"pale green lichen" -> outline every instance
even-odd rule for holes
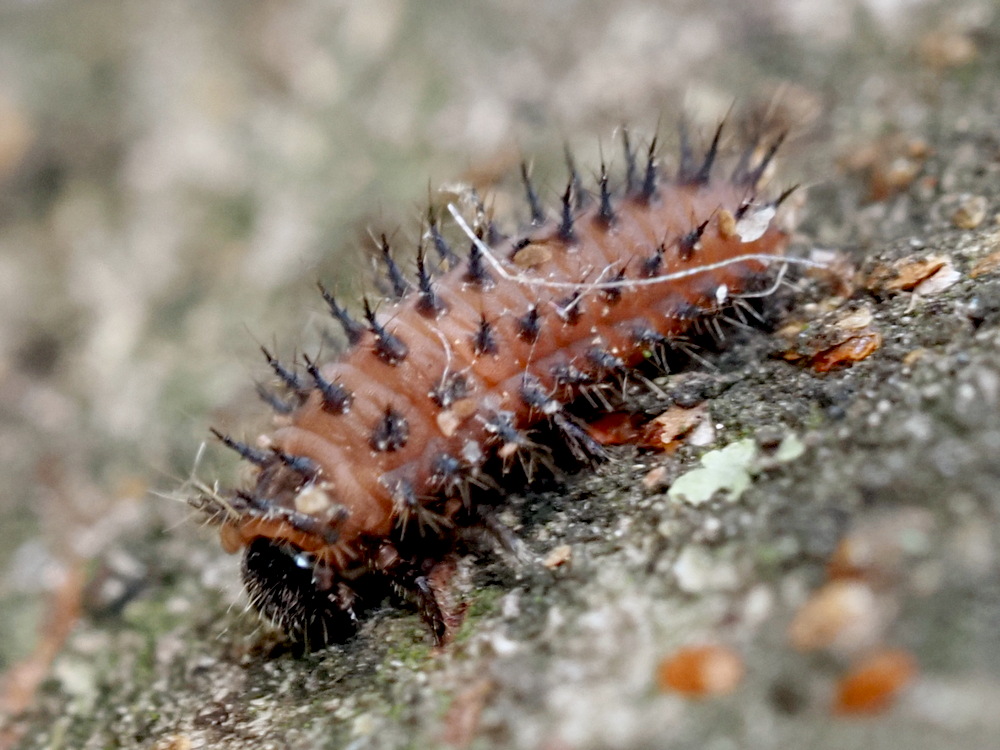
[[[704,454],[701,459],[701,466],[689,471],[674,482],[667,494],[671,500],[685,502],[690,505],[698,506],[708,501],[716,492],[725,491],[731,503],[737,501],[751,485],[753,475],[759,473],[761,460],[760,451],[755,441],[751,437],[730,443],[722,448]],[[795,433],[788,433],[769,458],[772,463],[788,463],[802,456],[805,451],[805,446]]]
[[[701,461],[701,467],[688,472],[675,481],[668,492],[668,496],[671,500],[685,502],[691,505],[697,506],[707,501],[718,491],[727,491],[730,499],[735,501],[750,487],[751,481],[750,469],[757,454],[757,447],[753,439],[744,439],[703,455]]]

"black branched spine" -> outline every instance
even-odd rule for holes
[[[317,283],[318,288],[332,315],[338,322],[341,326],[347,339],[348,343],[352,346],[356,345],[361,339],[366,329],[361,323],[351,318],[344,308],[339,305],[331,293],[329,293],[322,283]]]
[[[308,391],[308,384],[297,374],[285,367],[280,361],[276,359],[266,347],[261,346],[261,351],[272,369],[278,377],[289,389],[298,394],[302,394]]]
[[[409,283],[404,277],[400,268],[391,255],[391,250],[386,234],[380,235],[380,248],[393,298],[396,300],[402,299],[406,294],[409,289]]]
[[[312,378],[323,399],[323,408],[327,411],[337,413],[347,413],[353,401],[353,394],[341,385],[331,382],[323,377],[314,361],[304,355],[307,371]]]
[[[545,214],[535,189],[531,181],[527,164],[523,161],[520,168],[522,181],[524,186],[531,217],[531,224],[536,226],[542,224],[545,219]]]
[[[374,334],[374,351],[381,360],[390,365],[396,366],[405,359],[409,352],[407,345],[400,339],[388,331],[378,321],[366,298],[364,304],[365,317],[369,325],[369,330]]]

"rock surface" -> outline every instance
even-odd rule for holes
[[[827,3],[627,2],[473,3],[382,0],[363,3],[171,2],[76,4],[67,0],[0,10],[0,358],[0,423],[6,491],[0,500],[0,667],[5,670],[0,748],[473,748],[816,747],[984,748],[1000,733],[1000,494],[1000,78],[1000,12],[986,1]],[[832,261],[837,273],[802,277],[767,301],[772,331],[727,329],[726,341],[636,404],[650,413],[707,404],[711,444],[683,446],[669,457],[623,446],[606,466],[512,498],[506,515],[538,562],[515,563],[489,551],[460,565],[457,590],[470,607],[455,642],[436,652],[415,613],[387,608],[345,646],[302,657],[283,651],[242,607],[236,562],[177,503],[208,425],[253,433],[257,342],[277,339],[280,352],[315,351],[321,342],[322,303],[307,294],[318,277],[348,294],[362,289],[369,227],[412,239],[425,190],[455,178],[489,184],[531,154],[541,183],[559,183],[563,136],[589,166],[623,120],[640,136],[684,110],[693,123],[715,123],[734,104],[735,123],[756,110],[792,128],[776,183],[808,186],[793,252]],[[919,667],[891,708],[872,719],[830,718],[839,678],[871,648],[904,649]],[[724,696],[695,700],[657,689],[657,664],[683,646],[721,642],[743,659],[742,682]],[[670,496],[670,482],[738,453],[739,497],[722,488],[694,504]],[[195,471],[201,481],[235,476],[230,457],[210,446]],[[495,190],[498,214],[508,215],[514,193],[502,183]],[[878,347],[842,348],[861,332],[878,335]]]

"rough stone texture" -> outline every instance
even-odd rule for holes
[[[467,726],[472,747],[982,747],[1000,733],[998,474],[1000,451],[1000,279],[970,272],[1000,247],[999,14],[988,2],[753,3],[700,2],[320,3],[68,2],[0,9],[0,438],[6,491],[0,498],[0,665],[5,669],[52,644],[60,648],[29,710],[5,721],[2,742],[27,748],[462,747]],[[708,399],[715,442],[665,457],[623,448],[601,469],[512,497],[507,518],[538,558],[569,544],[570,563],[552,570],[489,553],[461,566],[458,590],[471,607],[457,641],[438,654],[414,612],[388,608],[346,646],[303,657],[280,652],[239,603],[237,564],[166,495],[178,496],[209,424],[236,431],[257,429],[251,380],[265,376],[254,350],[276,336],[280,352],[316,351],[323,325],[322,301],[307,292],[318,277],[348,293],[363,288],[368,227],[412,238],[426,185],[509,172],[524,154],[535,155],[535,174],[558,185],[563,136],[588,166],[622,120],[641,134],[682,107],[696,123],[713,123],[736,101],[739,113],[773,104],[794,128],[778,181],[809,186],[795,250],[838,249],[866,270],[905,257],[948,256],[960,276],[953,285],[926,293],[858,290],[851,301],[831,300],[830,287],[812,278],[768,301],[774,320],[805,319],[802,347],[845,310],[869,309],[883,346],[853,367],[822,374],[774,356],[788,348],[775,334],[734,330],[683,375],[660,383],[671,401],[687,406]],[[796,653],[785,636],[793,614],[823,580],[823,567],[844,532],[879,528],[901,557],[878,587],[872,624],[882,642],[912,650],[921,676],[891,712],[866,721],[829,718],[830,695],[847,655]],[[729,697],[695,703],[656,690],[655,663],[679,645],[708,640],[729,643],[746,658],[747,680]],[[743,440],[760,445],[748,490],[692,506],[642,484],[649,470],[662,465],[669,480],[698,467],[701,454]],[[917,162],[920,173],[901,193],[866,203],[874,179],[844,168],[892,133],[930,145],[926,158],[899,151],[883,172]],[[72,569],[86,572],[83,615],[64,644],[40,623]],[[231,458],[210,447],[196,472],[202,480],[235,475]],[[656,414],[668,405],[650,396],[641,406]],[[498,189],[497,211],[505,212],[510,193]],[[803,451],[771,452],[784,439]]]

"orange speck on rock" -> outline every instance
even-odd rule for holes
[[[684,647],[662,660],[658,668],[657,681],[661,691],[675,691],[691,697],[703,698],[724,695],[733,691],[743,679],[745,671],[743,660],[739,654],[729,647],[715,644]]]
[[[23,660],[14,664],[0,675],[0,716],[13,716],[30,708],[36,699],[37,692],[52,667],[53,662],[65,643],[79,619],[85,579],[82,564],[67,566],[63,579],[48,598],[47,612],[33,652]],[[7,748],[5,742],[12,740],[16,743],[21,729],[16,725],[0,726],[0,748]]]
[[[643,415],[618,412],[608,414],[587,425],[588,434],[603,445],[613,445],[634,444],[644,448],[668,452],[676,449],[684,438],[707,417],[707,412],[704,404],[699,404],[692,408],[673,406],[647,422]]]
[[[544,559],[543,564],[546,568],[550,570],[567,565],[572,561],[572,547],[569,545],[559,545],[552,549]]]
[[[193,746],[192,741],[187,735],[169,735],[158,740],[151,746],[151,750],[190,750]]]
[[[921,139],[909,137],[901,133],[896,133],[867,144],[854,147],[840,159],[840,166],[848,172],[858,174],[865,178],[868,186],[868,201],[880,202],[908,189],[920,174],[931,151],[927,143]]]
[[[854,579],[863,581],[875,590],[884,590],[894,587],[910,575],[914,562],[922,557],[930,547],[936,524],[933,514],[924,509],[910,506],[902,506],[889,511],[870,514],[863,518],[856,519],[827,562],[826,572],[829,579]]]
[[[969,230],[979,227],[987,217],[988,202],[985,196],[979,195],[970,195],[963,198],[951,216],[952,223],[959,228]]]
[[[590,436],[602,445],[622,445],[635,443],[643,433],[642,415],[623,412],[613,412],[597,419],[586,426],[586,430]]]
[[[863,553],[859,551],[857,541],[849,537],[845,537],[840,542],[827,562],[826,570],[827,576],[830,580],[845,579],[863,579],[866,572],[866,562],[863,558]]]
[[[808,323],[790,323],[778,332],[778,337],[787,340],[788,346],[781,354],[787,361],[796,361],[811,367],[818,372],[827,372],[836,368],[848,366],[869,356],[881,346],[882,336],[874,326],[874,312],[870,306],[865,305],[848,311],[833,310]]]
[[[970,278],[976,278],[980,276],[997,272],[1000,268],[1000,250],[997,250],[982,258],[972,267],[969,273]],[[1000,233],[996,238],[997,243],[1000,244]]]
[[[800,607],[789,626],[787,634],[791,645],[798,651],[806,652],[827,648],[851,651],[870,646],[880,633],[881,621],[878,604],[874,592],[865,582],[848,579],[839,579],[826,584],[818,590]]]
[[[678,447],[681,440],[707,417],[707,409],[703,403],[691,408],[673,406],[650,421],[643,431],[640,446],[657,450],[672,451]]]
[[[441,740],[445,745],[456,748],[467,748],[472,742],[479,728],[481,714],[488,698],[495,688],[494,682],[487,678],[483,678],[474,682],[467,688],[457,695],[444,716]]]
[[[891,706],[900,692],[912,682],[917,675],[918,669],[915,658],[907,651],[900,649],[878,650],[853,666],[839,681],[833,707],[834,712],[841,715],[854,714],[872,714],[882,712]]]
[[[939,29],[927,34],[921,38],[917,50],[921,62],[928,67],[937,71],[967,65],[975,61],[979,56],[979,49],[971,34],[957,30]]]
[[[855,362],[865,359],[878,349],[882,343],[882,337],[880,333],[872,329],[868,330],[816,355],[811,362],[811,367],[817,372],[823,373],[841,367],[849,366]]]
[[[874,266],[866,276],[864,285],[869,291],[879,294],[888,294],[912,290],[921,283],[951,264],[950,257],[939,255],[931,255],[924,257],[911,255],[890,263],[880,263]]]
[[[643,477],[642,482],[643,487],[648,491],[652,491],[664,487],[669,481],[669,476],[666,467],[661,465],[653,468]]]

